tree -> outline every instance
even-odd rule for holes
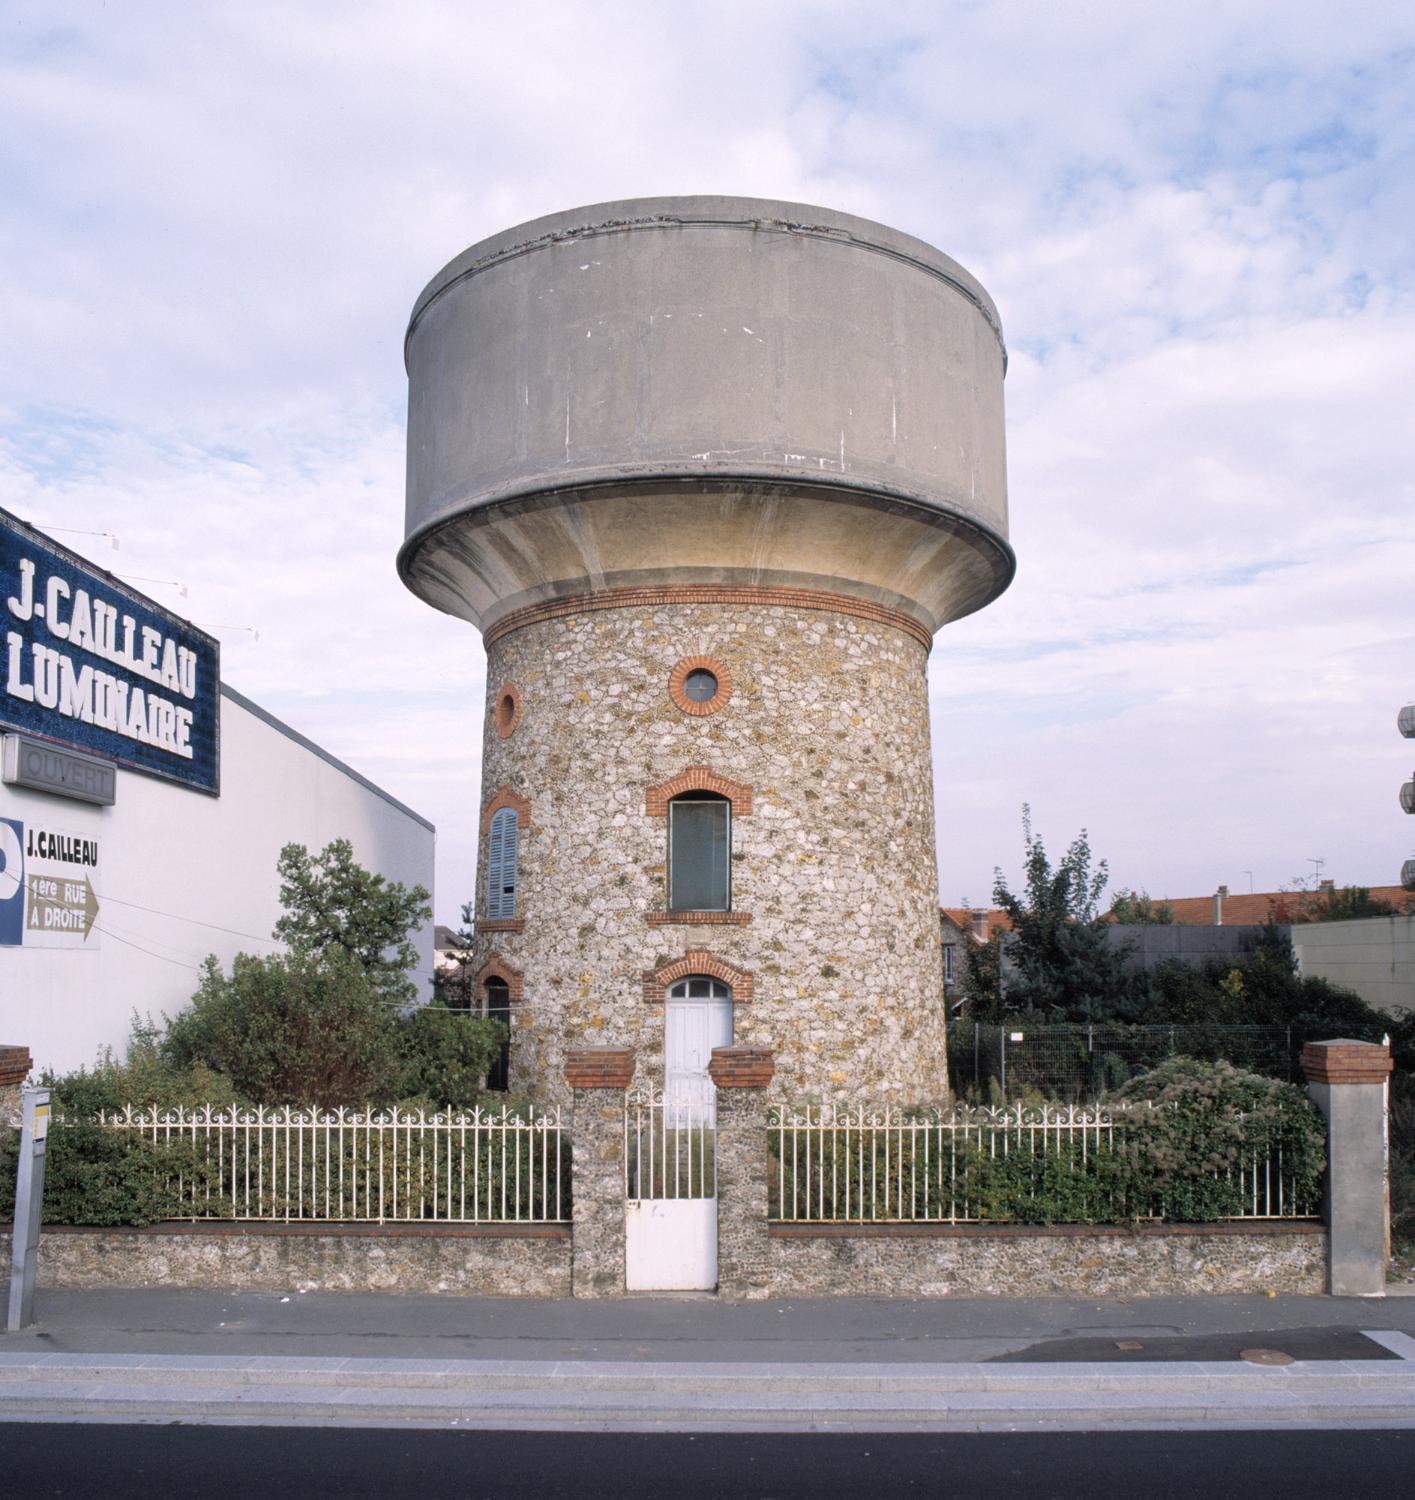
[[[1347,886],[1329,889],[1315,917],[1316,921],[1333,921],[1399,914],[1395,905],[1381,898],[1373,896],[1369,888],[1357,886]]]
[[[506,1032],[501,1023],[454,1012],[440,996],[421,1008],[410,972],[418,960],[411,933],[431,915],[425,889],[388,881],[356,864],[348,841],[339,839],[312,858],[302,845],[288,844],[280,853],[281,899],[285,909],[273,932],[288,943],[289,952],[268,957],[238,954],[228,975],[209,957],[190,1009],[168,1022],[163,1054],[178,1069],[203,1065],[225,1075],[240,1093],[260,1104],[381,1106],[401,1101],[462,1108],[476,1103]]]
[[[1319,977],[1301,974],[1291,940],[1283,925],[1267,922],[1251,952],[1189,964],[1174,958],[1155,966],[1135,987],[1133,1010],[1123,1018],[1143,1022],[1290,1027],[1297,1038],[1340,1035],[1375,1040],[1392,1024],[1354,993]]]
[[[967,1006],[967,1015],[974,1021],[996,1023],[1005,1012],[1002,981],[1002,949],[1003,931],[995,926],[986,941],[978,943],[970,939],[965,945],[961,985]]]
[[[1110,916],[1119,925],[1174,925],[1174,909],[1166,902],[1155,903],[1146,891],[1126,889],[1118,892],[1111,905]]]
[[[438,971],[434,977],[434,995],[450,1009],[475,1012],[479,1007],[475,987],[472,965],[475,931],[475,902],[469,902],[463,905],[461,912],[461,927],[453,931],[450,947],[450,967]]]
[[[428,891],[419,884],[409,888],[366,870],[354,860],[351,842],[340,837],[313,858],[305,846],[293,843],[283,846],[276,867],[281,878],[280,899],[285,911],[274,927],[274,936],[287,944],[291,954],[298,957],[327,955],[334,949],[342,950],[361,967],[377,995],[387,1003],[407,1007],[419,998],[411,975],[418,958],[411,934],[432,917]]]
[[[1086,1021],[1111,1017],[1131,988],[1122,951],[1111,947],[1097,917],[1098,904],[1108,879],[1108,866],[1103,859],[1092,869],[1092,854],[1084,828],[1053,870],[1041,838],[1032,832],[1029,806],[1023,805],[1025,893],[1013,894],[1000,868],[995,871],[994,900],[1008,915],[1014,932],[1004,943],[1004,983],[1007,1011],[1047,1011],[1059,1020]]]

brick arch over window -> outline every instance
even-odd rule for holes
[[[499,979],[507,985],[508,998],[511,1003],[520,1002],[523,998],[523,976],[521,971],[511,967],[499,954],[492,952],[475,973],[474,980],[479,996],[488,979]]]
[[[734,1004],[749,1004],[753,997],[753,976],[750,971],[741,970],[706,949],[691,949],[680,958],[663,962],[657,968],[643,972],[643,995],[646,1003],[655,1004],[665,1003],[668,988],[679,980],[695,975],[704,975],[721,981],[731,987]]]
[[[502,808],[511,808],[516,812],[518,828],[523,832],[529,829],[531,818],[531,804],[529,799],[524,797],[502,784],[484,809],[481,822],[481,830],[484,835],[489,832],[492,816]]]
[[[733,817],[750,815],[752,811],[753,786],[728,779],[705,766],[694,766],[646,790],[646,813],[651,816],[667,816],[668,802],[685,792],[706,791],[725,797],[731,802]]]

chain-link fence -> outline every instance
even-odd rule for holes
[[[1034,1093],[1054,1101],[1079,1102],[1094,1100],[1172,1056],[1183,1055],[1208,1060],[1226,1060],[1245,1070],[1300,1083],[1299,1055],[1306,1041],[1326,1038],[1296,1027],[1223,1025],[1034,1024],[1021,1016],[1003,1024],[966,1023],[949,1029],[949,1076],[955,1093],[980,1101],[997,1096],[1009,1101]],[[1379,1035],[1359,1039],[1377,1041]]]

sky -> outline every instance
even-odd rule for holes
[[[998,303],[1006,339],[1009,487],[1017,581],[997,603],[940,633],[930,663],[942,901],[986,903],[997,865],[1018,883],[1023,802],[1056,855],[1084,827],[1118,887],[1174,896],[1290,886],[1299,877],[1391,885],[1415,840],[1396,798],[1415,758],[1394,717],[1415,695],[1415,540],[1410,409],[1415,388],[1415,9],[1400,3],[947,3],[448,3],[0,0],[0,504],[128,578],[222,639],[224,679],[438,824],[437,919],[451,922],[473,891],[485,657],[476,630],[413,599],[393,570],[404,515],[405,321],[423,284],[467,244],[539,214],[610,199],[674,193],[733,193],[822,204],[876,219],[934,243],[978,276]]]

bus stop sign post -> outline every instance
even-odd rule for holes
[[[24,1088],[22,1096],[22,1121],[12,1241],[11,1269],[6,1327],[9,1332],[19,1331],[33,1322],[33,1305],[43,1191],[46,1144],[50,1114],[50,1091],[42,1088]]]

